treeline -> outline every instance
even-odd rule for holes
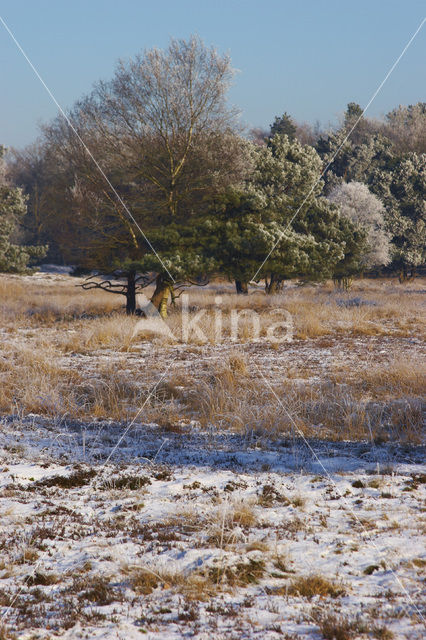
[[[48,244],[47,259],[110,275],[110,280],[91,280],[87,287],[98,286],[126,295],[128,312],[134,312],[136,290],[155,280],[154,304],[164,312],[169,299],[181,287],[219,274],[235,281],[238,292],[246,293],[249,281],[264,281],[267,293],[275,293],[287,278],[312,279],[330,278],[347,287],[353,275],[384,267],[398,271],[401,280],[413,278],[417,267],[425,263],[426,103],[394,109],[382,122],[363,117],[361,107],[350,102],[340,127],[327,133],[296,122],[287,114],[276,118],[268,131],[255,130],[248,139],[239,128],[238,114],[227,106],[226,95],[232,76],[230,61],[194,37],[186,41],[172,40],[167,51],[151,50],[117,66],[113,79],[96,83],[91,94],[78,101],[65,119],[62,114],[42,129],[41,139],[24,150],[10,153],[3,186],[19,200],[16,211],[0,199],[0,269],[7,270],[7,259],[2,259],[2,245],[20,231],[21,246],[28,243],[37,249],[27,250],[28,260],[41,255]],[[1,221],[7,218],[9,226],[4,230]]]

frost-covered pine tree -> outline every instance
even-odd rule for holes
[[[391,238],[385,227],[385,210],[383,204],[378,197],[371,193],[365,184],[358,182],[350,182],[336,186],[329,195],[328,199],[339,207],[341,215],[349,220],[357,227],[365,231],[366,237],[365,247],[361,255],[360,269],[366,269],[389,264],[391,257]]]
[[[346,257],[346,248],[352,243],[354,226],[340,216],[336,207],[321,196],[323,184],[320,178],[322,162],[314,148],[278,134],[268,140],[268,145],[264,147],[253,146],[254,170],[241,188],[229,190],[214,202],[212,213],[205,223],[206,252],[218,263],[218,270],[235,280],[238,292],[247,292],[247,283],[256,275],[256,280],[264,279],[267,293],[275,293],[280,290],[284,281],[290,278],[317,279],[331,277],[335,265]]]
[[[425,264],[426,260],[426,154],[410,152],[394,161],[390,170],[379,168],[372,173],[371,180],[371,187],[384,203],[386,210],[386,226],[392,236],[392,256],[394,266],[398,269],[401,281],[409,280],[415,277],[417,267]]]
[[[14,187],[7,183],[4,177],[3,164],[4,147],[0,147],[0,272],[17,273],[23,273],[28,271],[28,265],[31,259],[43,258],[48,248],[40,246],[23,246],[16,241],[19,234],[19,226],[26,212],[26,199],[21,189]]]
[[[394,144],[399,153],[411,152],[415,152],[419,154],[426,152],[426,102],[420,102],[414,105],[404,106],[400,106],[386,115],[386,123],[384,127],[384,133]]]

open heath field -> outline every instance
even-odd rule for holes
[[[279,295],[266,296],[262,289],[251,289],[248,296],[234,294],[230,284],[218,280],[205,288],[191,288],[173,304],[167,318],[125,316],[121,297],[79,288],[82,280],[63,275],[39,273],[32,276],[2,276],[0,280],[0,519],[0,606],[2,617],[0,638],[111,638],[284,639],[422,638],[424,630],[425,528],[424,493],[425,280],[420,278],[402,286],[394,279],[356,280],[349,292],[338,291],[330,284],[298,286],[290,281]]]

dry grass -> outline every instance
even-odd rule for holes
[[[346,589],[341,585],[320,575],[313,574],[308,576],[301,576],[293,579],[288,588],[288,594],[291,595],[311,599],[315,596],[335,598],[346,595]]]
[[[37,549],[33,547],[26,547],[22,552],[16,560],[16,564],[31,564],[35,563],[38,559],[39,553]]]
[[[376,389],[371,388],[375,372],[365,369],[366,379],[370,381],[369,393],[365,393],[364,371],[360,371],[352,384],[347,382],[343,385],[335,381],[315,382],[301,386],[286,382],[279,384],[272,382],[273,387],[263,379],[253,379],[234,376],[229,372],[215,374],[209,381],[200,383],[198,393],[194,394],[198,408],[198,415],[202,425],[207,426],[211,425],[244,433],[262,435],[295,434],[302,433],[306,436],[319,435],[325,438],[349,439],[372,438],[385,441],[394,438],[407,441],[420,442],[422,438],[423,422],[423,408],[421,400],[421,375],[419,371],[413,372],[407,368],[408,375],[406,379],[395,377],[393,387],[387,385],[386,394],[382,394],[384,380],[378,375]],[[387,373],[391,379],[392,371],[388,369]],[[413,390],[410,384],[411,380],[415,382]]]
[[[209,577],[214,584],[223,586],[227,585],[231,587],[240,586],[245,586],[258,583],[265,573],[265,562],[261,559],[257,560],[250,557],[247,561],[241,562],[231,566],[230,565],[214,567],[209,570]]]
[[[95,350],[100,349],[109,349],[121,352],[125,352],[130,351],[134,342],[133,335],[136,319],[118,314],[101,318],[91,318],[87,319],[83,322],[76,323],[76,327],[61,340],[58,345],[61,350],[65,353],[71,352],[76,353],[89,354]]]
[[[257,525],[257,517],[252,504],[245,502],[236,502],[231,504],[227,503],[222,504],[217,510],[214,520],[209,529],[207,539],[209,543],[222,549],[227,548],[241,541],[241,531],[246,532]]]
[[[317,623],[324,640],[351,640],[359,635],[360,630],[362,632],[358,623],[344,616],[331,613],[313,612],[313,616]]]
[[[185,363],[179,366],[179,357],[144,407],[141,420],[157,422],[166,429],[178,429],[181,421],[196,418],[204,427],[230,429],[250,436],[291,434],[298,430],[307,436],[313,434],[328,438],[374,438],[378,440],[396,439],[419,442],[422,436],[423,410],[421,399],[426,380],[426,368],[423,361],[392,353],[376,362],[365,346],[361,359],[355,358],[356,366],[346,364],[342,357],[326,370],[303,360],[287,363],[281,358],[279,368],[267,369],[275,353],[265,339],[273,308],[285,309],[292,314],[296,343],[310,340],[314,349],[335,349],[338,357],[340,340],[350,355],[355,340],[386,336],[392,341],[398,336],[421,337],[424,333],[421,310],[422,279],[405,286],[388,281],[358,281],[349,294],[336,293],[330,285],[287,288],[282,295],[269,297],[259,290],[248,296],[237,296],[225,285],[217,285],[216,290],[189,291],[192,317],[205,308],[199,324],[206,335],[206,345],[193,331],[184,352]],[[151,389],[176,356],[181,333],[179,308],[173,309],[167,322],[177,338],[177,343],[149,333],[133,335],[138,318],[128,318],[120,310],[122,298],[97,291],[89,293],[75,287],[75,279],[68,278],[46,281],[35,277],[1,276],[0,281],[0,318],[3,328],[0,356],[0,410],[7,413],[19,412],[90,419],[94,418],[131,419],[146,400]],[[250,314],[239,321],[239,345],[215,346],[215,297],[220,293],[224,337],[230,336],[230,311],[249,308],[259,314],[261,338],[253,351],[251,340],[253,324]],[[139,360],[140,348],[148,343],[148,351]],[[259,365],[268,381],[259,375]]]
[[[15,640],[17,637],[13,632],[9,630],[2,624],[0,624],[0,640]]]
[[[57,364],[53,348],[44,346],[44,349],[33,349],[27,344],[6,345],[3,348],[0,360],[0,374],[2,383],[0,389],[0,406],[3,411],[13,411],[18,404],[25,412],[44,413],[48,414],[66,412],[75,402],[74,388],[80,381],[80,376],[73,371],[67,370]]]
[[[148,570],[144,568],[133,569],[129,578],[129,581],[132,588],[136,593],[146,595],[150,594],[155,589],[159,586],[162,578],[155,573]]]
[[[426,387],[426,360],[419,358],[415,360],[408,361],[401,356],[384,365],[374,365],[357,372],[353,382],[364,392],[369,393],[375,397],[386,397],[394,398],[398,392],[406,394],[421,395]]]
[[[132,408],[126,408],[126,404],[139,404],[141,400],[141,390],[137,385],[119,375],[116,369],[107,366],[95,376],[85,376],[77,370],[71,369],[59,364],[53,348],[49,346],[43,350],[33,350],[25,344],[4,347],[0,365],[0,373],[2,384],[0,388],[0,407],[2,411],[11,413],[16,410],[26,413],[37,413],[52,416],[68,415],[78,417],[113,417],[118,420],[129,414]]]
[[[229,516],[229,521],[233,526],[237,526],[245,529],[253,527],[257,523],[257,518],[252,506],[249,504],[241,502],[241,503],[234,505]]]
[[[43,322],[48,323],[57,320],[64,320],[97,315],[103,315],[123,306],[121,298],[113,296],[99,290],[93,291],[89,294],[76,286],[82,281],[77,278],[58,278],[54,281],[44,280],[39,280],[37,276],[12,276],[0,275],[0,298],[2,302],[0,309],[2,313],[14,312],[17,319],[27,318],[30,322],[33,318],[37,323]]]
[[[149,595],[156,589],[173,589],[180,594],[184,595],[188,600],[201,601],[207,600],[216,593],[217,587],[209,577],[196,572],[190,572],[188,575],[181,572],[170,573],[160,568],[153,570],[143,567],[128,567],[124,566],[123,570],[129,581],[131,588],[139,595]]]

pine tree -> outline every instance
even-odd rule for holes
[[[248,281],[257,273],[257,279],[264,278],[267,292],[274,293],[279,290],[284,280],[294,277],[317,279],[332,276],[334,265],[345,256],[345,247],[353,235],[354,229],[350,222],[342,220],[338,213],[337,208],[321,196],[322,182],[318,180],[321,169],[321,159],[312,147],[302,145],[296,140],[291,141],[287,136],[276,135],[269,142],[267,147],[253,147],[255,168],[242,190],[228,192],[220,201],[216,201],[212,214],[206,221],[206,237],[210,238],[210,253],[218,263],[218,269],[241,284],[236,287],[244,292]]]
[[[46,253],[48,247],[38,246],[27,246],[19,244],[15,240],[19,238],[19,227],[26,213],[26,199],[21,189],[12,186],[3,180],[0,184],[0,272],[7,273],[26,273],[31,271],[28,266],[31,261],[41,259]],[[0,147],[0,165],[5,151],[4,147]]]
[[[287,135],[290,140],[294,140],[296,136],[297,127],[290,115],[285,112],[281,117],[277,116],[274,121],[270,128],[270,132],[269,137],[272,138],[276,135]]]
[[[393,161],[391,171],[387,167],[374,169],[369,178],[370,189],[379,195],[384,204],[386,212],[386,226],[392,237],[392,254],[394,267],[398,269],[400,280],[405,281],[415,277],[417,267],[425,264],[426,258],[426,154],[417,154],[412,152]]]
[[[426,207],[424,198],[426,179],[426,154],[411,152],[400,153],[404,144],[414,147],[413,132],[418,132],[420,124],[424,119],[424,110],[421,102],[415,108],[400,108],[391,113],[386,126],[379,127],[380,131],[395,139],[395,144],[380,132],[364,133],[360,144],[347,140],[332,163],[325,176],[326,190],[328,194],[339,184],[355,181],[364,183],[372,193],[379,197],[385,208],[384,215],[387,231],[392,236],[391,243],[392,268],[398,270],[401,281],[414,278],[417,267],[425,263],[426,227]],[[317,149],[326,167],[345,138],[345,128],[318,141]],[[391,132],[391,126],[396,122],[396,129]],[[424,144],[417,138],[419,145]]]

